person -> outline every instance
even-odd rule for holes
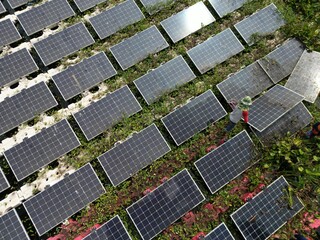
[[[316,122],[312,127],[313,128],[306,133],[306,138],[310,139],[316,136],[320,136],[320,122]]]

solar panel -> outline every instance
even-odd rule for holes
[[[86,164],[75,172],[67,176],[62,180],[34,196],[23,203],[23,204],[37,231],[40,236],[48,231],[95,200],[105,193],[105,190],[98,177],[90,164]]]
[[[100,39],[103,39],[130,25],[134,23],[139,21],[144,18],[144,16],[140,9],[137,5],[133,0],[128,0],[121,3],[112,8],[109,9],[89,19],[90,22],[94,29],[97,33]]]
[[[151,15],[159,11],[164,7],[170,4],[176,1],[174,0],[140,0],[140,1],[143,5],[148,13]]]
[[[250,96],[252,98],[256,96],[265,90],[273,85],[272,81],[257,62],[255,62],[236,73],[232,75],[222,82],[216,85],[219,90],[224,97],[228,102],[234,101],[238,102],[246,96]]]
[[[161,25],[167,33],[173,42],[175,43],[179,41],[192,33],[193,33],[215,21],[215,19],[207,8],[203,2],[199,2],[182,11],[160,22]]]
[[[45,66],[46,66],[59,60],[64,57],[69,55],[77,51],[94,43],[95,42],[91,35],[83,23],[82,22],[71,26],[58,33],[51,35],[48,37],[33,44],[35,49],[36,50]]]
[[[268,238],[279,229],[290,219],[294,216],[304,207],[302,202],[292,193],[288,193],[288,189],[289,185],[283,176],[281,176],[264,190],[261,192],[231,215],[231,217],[240,231],[243,237],[247,240],[267,239]]]
[[[142,109],[139,103],[127,85],[109,94],[105,97],[98,101],[93,103],[87,107],[74,114],[73,115],[76,121],[87,139],[90,140],[100,134],[104,131],[110,128],[117,123],[126,117],[128,117],[138,112]]]
[[[40,169],[44,167],[56,159],[60,157],[81,145],[78,139],[67,120],[64,119],[52,126],[42,130],[41,132],[27,139],[4,152],[4,155],[8,162],[13,172],[18,180],[19,181]]]
[[[222,17],[230,13],[243,6],[244,4],[247,0],[227,0],[229,1],[221,0],[209,0],[209,2],[220,17]]]
[[[181,55],[173,59],[162,65],[156,69],[151,71],[139,78],[134,81],[134,83],[145,100],[149,105],[156,101],[159,97],[166,93],[170,92],[176,88],[196,78],[194,73]]]
[[[206,236],[204,239],[207,240],[235,240],[231,233],[225,224],[226,223],[221,223],[220,225],[213,230],[208,234]]]
[[[34,60],[27,49],[24,48],[20,50],[4,57],[0,59],[0,87],[8,85],[15,83],[18,79],[30,74],[38,70],[39,69]]]
[[[12,9],[19,7],[28,3],[30,0],[7,0],[7,1]]]
[[[134,224],[138,230],[143,239],[151,239],[162,231],[189,211],[206,199],[192,178],[187,169],[184,169],[173,177],[158,187],[150,193],[126,209]]]
[[[234,26],[239,33],[249,46],[253,45],[256,41],[256,35],[263,36],[272,33],[285,24],[285,22],[281,15],[276,6],[273,3],[268,6],[262,9],[241,21],[234,25]]]
[[[224,186],[233,179],[237,177],[252,165],[257,155],[255,150],[255,146],[247,132],[244,130],[232,138],[194,163],[196,167],[201,176],[204,180],[209,189],[212,194],[216,192]]]
[[[280,85],[276,85],[272,88],[262,96],[255,100],[252,105],[250,109],[249,120],[249,124],[253,127],[260,132],[264,130],[285,114],[299,103],[305,98],[297,93]]]
[[[127,140],[111,149],[102,155],[98,157],[99,161],[111,182],[115,186],[116,186],[124,181],[129,178],[143,168],[147,166],[162,156],[172,150],[154,123],[140,132],[134,134]]]
[[[71,7],[67,1],[68,0],[51,0],[37,7],[32,8],[29,10],[17,15],[17,17],[23,28],[27,34],[29,36],[47,27],[57,23],[62,20],[69,18],[75,14]]]
[[[93,7],[98,4],[107,1],[105,0],[93,0],[87,1],[89,0],[74,0],[74,1],[76,5],[79,9],[82,13],[83,12]]]
[[[10,19],[7,19],[0,22],[0,30],[1,34],[0,35],[0,48],[4,46],[15,42],[21,39],[21,36],[18,31],[14,24],[12,23]]]
[[[149,28],[145,30],[140,32],[133,36],[124,40],[118,44],[111,47],[110,50],[123,70],[124,70],[132,66],[146,58],[150,55],[158,52],[168,47],[169,45],[157,28],[157,27],[153,25]]]
[[[295,39],[291,39],[270,53],[266,56],[258,60],[258,62],[265,71],[269,76],[274,83],[278,83],[283,79],[291,74],[298,61],[302,54],[305,48],[303,44],[299,41]]]
[[[306,101],[313,103],[315,102],[319,94],[320,90],[320,71],[319,67],[320,63],[320,53],[315,51],[309,52],[305,51],[302,55],[294,69],[285,86],[286,87],[304,96]]]
[[[5,7],[3,5],[1,1],[0,4],[0,14],[7,12],[6,11]]]
[[[10,185],[7,179],[6,178],[4,173],[0,167],[0,193],[9,188],[10,186]]]
[[[84,240],[131,240],[131,238],[121,220],[118,215],[113,218],[104,224],[98,229],[97,230],[93,230],[90,234],[83,239]]]
[[[68,100],[84,91],[93,87],[102,81],[112,77],[118,73],[116,71],[104,52],[101,52],[91,57],[86,59],[81,62],[73,66],[71,66],[65,70],[51,77],[52,78],[59,91],[65,100]]]
[[[217,121],[227,115],[227,113],[216,97],[211,90],[206,91],[206,92],[195,98],[185,105],[172,112],[166,116],[161,119],[162,122],[168,131],[175,142],[178,146],[189,139],[195,134],[206,128],[210,124]]]
[[[30,239],[15,209],[14,209],[0,217],[0,219],[1,239],[11,239],[28,240]]]
[[[240,42],[230,28],[227,29],[212,37],[211,37],[202,43],[187,51],[188,55],[197,68],[202,74],[213,68],[217,65],[225,61],[229,58],[239,53],[244,50],[244,46]]]

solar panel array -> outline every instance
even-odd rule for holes
[[[134,83],[145,100],[149,105],[156,101],[162,95],[169,92],[182,85],[196,78],[194,73],[181,55],[171,60],[152,71],[135,80]]]
[[[134,134],[127,140],[111,149],[102,155],[98,157],[99,161],[111,182],[115,186],[119,184],[129,178],[143,168],[147,166],[157,159],[169,152],[171,149],[162,135],[154,123],[140,132]]]
[[[185,169],[158,187],[150,193],[126,209],[128,213],[143,239],[150,239],[154,237],[174,222],[184,215],[184,214],[192,209],[202,202],[205,198],[187,170]]]
[[[257,62],[255,62],[236,73],[232,75],[222,82],[216,85],[219,90],[224,97],[228,102],[234,101],[238,102],[246,96],[250,96],[252,98],[256,96],[274,84],[265,72]]]
[[[289,185],[283,176],[281,176],[264,190],[261,192],[235,212],[231,216],[244,238],[248,240],[267,239],[280,228],[290,219],[294,216],[304,207],[301,201],[292,193],[288,193],[288,189]],[[292,206],[290,203],[292,200]]]
[[[24,48],[20,50],[4,57],[0,59],[0,77],[1,75],[0,83],[0,87],[7,85],[9,85],[15,83],[18,79],[30,74],[38,70],[39,69],[34,60],[27,49]]]
[[[27,34],[29,36],[47,27],[57,23],[62,20],[69,18],[75,14],[71,7],[67,1],[68,0],[51,0],[37,7],[32,8],[29,10],[17,15],[17,17],[23,28]]]
[[[136,98],[134,96],[127,85],[109,94],[105,97],[74,114],[73,115],[88,141],[100,134],[104,131],[110,128],[117,123],[122,119],[130,116],[138,112],[142,109]]]
[[[175,142],[178,146],[189,139],[195,134],[204,129],[210,124],[217,121],[223,117],[227,115],[227,113],[216,97],[210,89],[185,105],[172,112],[166,116],[161,119],[161,120]]]
[[[100,39],[103,39],[132,24],[139,21],[144,18],[144,16],[140,9],[134,1],[135,0],[128,0],[121,3],[112,8],[109,9],[89,19],[90,22],[94,29],[97,33]]]
[[[3,5],[1,1],[0,4],[0,14],[7,12],[6,11],[5,7]]]
[[[14,174],[19,181],[40,169],[40,168],[44,167],[56,159],[60,157],[81,145],[78,139],[67,120],[64,119],[54,125],[43,130],[37,134],[27,139],[4,152],[4,155],[8,162]]]
[[[121,220],[118,215],[113,218],[104,224],[98,229],[97,230],[93,230],[90,234],[83,239],[84,240],[131,240],[131,238]]]
[[[98,4],[107,1],[105,0],[93,0],[87,1],[89,0],[74,0],[74,1],[76,5],[79,9],[82,13],[83,12],[93,7]]]
[[[7,179],[6,178],[4,173],[0,167],[0,193],[9,188],[10,186],[10,185]]]
[[[221,223],[220,225],[213,230],[208,234],[206,235],[204,239],[207,240],[235,240],[231,233],[225,224],[226,223]]]
[[[299,103],[305,98],[297,93],[280,85],[276,85],[272,88],[262,96],[255,100],[252,105],[250,109],[249,124],[260,132],[264,130],[285,114]]]
[[[19,93],[9,98],[5,98],[0,104],[0,110],[1,114],[0,117],[0,135],[16,127],[20,124],[25,122],[33,118],[39,114],[50,109],[58,104],[51,92],[47,86],[44,82],[41,82],[27,89],[24,89]]]
[[[269,34],[273,32],[285,24],[285,22],[281,15],[276,6],[273,3],[268,6],[262,9],[241,21],[234,25],[236,29],[246,42],[250,46],[254,44],[256,40],[255,37],[257,35],[261,36]]]
[[[315,51],[309,52],[305,51],[302,55],[294,69],[285,86],[286,87],[304,96],[306,101],[313,103],[315,102],[319,94],[320,90],[320,71],[319,67],[320,63],[320,53]]]
[[[173,42],[175,43],[179,41],[192,33],[197,31],[203,27],[206,26],[215,21],[215,19],[207,8],[204,3],[200,1],[186,9],[160,22],[161,25],[167,33]]]
[[[203,74],[217,65],[223,62],[229,58],[239,53],[244,50],[244,46],[240,42],[230,28],[229,28],[208,39],[202,43],[187,51],[188,55],[199,71]]]
[[[145,30],[140,32],[133,36],[124,40],[118,44],[111,47],[110,50],[123,70],[124,70],[130,67],[146,58],[150,55],[158,52],[168,47],[169,45],[157,28],[157,27],[153,25],[149,28]]]
[[[58,33],[51,35],[48,37],[33,44],[35,49],[36,50],[45,66],[46,66],[59,60],[64,57],[69,55],[77,51],[94,43],[95,42],[91,35],[83,23],[82,22],[71,26]]]
[[[68,100],[84,91],[93,87],[102,81],[112,77],[118,73],[116,71],[104,52],[101,52],[91,57],[86,59],[81,62],[73,66],[68,67],[67,69],[51,77],[52,78],[59,91],[65,100]]]
[[[273,82],[276,83],[280,82],[283,79],[291,74],[298,61],[302,54],[305,48],[303,44],[299,41],[295,39],[291,39],[270,53],[266,56],[258,60],[258,61],[261,66],[270,77]]]
[[[6,240],[6,239],[10,239],[29,240],[30,239],[15,209],[14,209],[0,217],[0,219],[1,239]]]
[[[255,146],[247,132],[244,130],[232,138],[194,163],[201,176],[204,180],[209,189],[212,194],[220,189],[233,179],[238,176],[242,173],[252,165],[257,155],[255,150]]]
[[[28,3],[30,0],[7,0],[8,4],[9,2],[10,7],[14,9],[15,8],[19,7]]]
[[[221,0],[209,0],[209,2],[220,17],[222,17],[228,14],[241,7],[247,0],[227,0],[229,1]]]
[[[1,31],[0,38],[0,48],[4,46],[15,42],[21,39],[21,35],[19,33],[17,29],[10,19],[7,19],[0,22],[0,33]]]

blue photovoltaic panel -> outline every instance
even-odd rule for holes
[[[28,240],[30,239],[15,209],[14,209],[0,217],[0,238],[3,240],[16,240],[14,239],[21,240]]]
[[[245,240],[262,240],[267,239],[285,224],[289,220],[296,215],[299,211],[303,209],[303,204],[297,196],[293,193],[288,193],[289,186],[285,178],[282,176],[276,180],[265,189],[231,215],[232,219],[238,228]],[[290,195],[290,199],[288,199],[288,195]]]
[[[182,56],[181,55],[173,59],[162,65],[156,69],[149,72],[143,76],[135,80],[134,83],[145,100],[149,105],[156,101],[159,97],[190,81],[196,78],[195,74],[193,72]]]
[[[91,24],[97,33],[100,39],[103,39],[128,26],[134,23],[139,21],[144,18],[144,16],[140,9],[134,1],[135,0],[128,0],[121,3],[112,8],[109,9],[89,19]]]
[[[194,135],[204,129],[210,124],[217,121],[223,117],[227,115],[227,113],[216,97],[211,90],[209,90],[192,100],[190,102],[174,111],[161,119],[164,125],[174,140],[177,145],[181,145],[182,143],[186,141]]]
[[[62,180],[34,196],[23,203],[24,206],[29,216],[39,235],[42,235],[63,221],[82,209],[105,193],[105,190],[98,177],[90,164],[86,164],[75,172],[67,176]]]
[[[105,0],[89,0],[91,1],[87,0],[74,0],[74,1],[76,5],[79,9],[81,12],[85,12],[84,11],[89,9],[100,3],[107,1]]]
[[[228,14],[241,7],[247,0],[209,0],[209,2],[220,17],[222,17]]]
[[[256,40],[253,35],[263,36],[272,33],[279,28],[285,24],[285,22],[281,15],[276,6],[273,3],[268,6],[264,8],[234,25],[234,26],[239,33],[248,44],[250,46],[254,44]]]
[[[21,36],[18,31],[14,24],[12,23],[10,19],[7,19],[0,22],[0,48],[4,46],[15,42],[21,39]]]
[[[205,236],[204,240],[235,240],[231,233],[225,224],[226,223],[221,223],[221,224]]]
[[[2,13],[6,12],[6,10],[1,1],[0,2],[0,14],[2,14]]]
[[[10,7],[14,9],[15,8],[19,7],[28,3],[30,0],[7,0],[8,4],[9,2]]]
[[[133,36],[124,40],[118,44],[111,47],[110,50],[123,70],[124,70],[132,66],[146,58],[150,55],[158,52],[168,47],[169,45],[156,26],[152,26],[145,30],[140,32]]]
[[[0,193],[5,190],[9,188],[10,186],[10,185],[7,179],[6,178],[4,173],[0,167]]]
[[[225,61],[231,57],[239,53],[244,50],[244,47],[235,35],[230,28],[227,29],[212,37],[202,43],[187,51],[188,55],[197,68],[202,74],[213,68],[217,65]]]
[[[138,112],[142,109],[140,105],[135,97],[127,85],[109,94],[105,97],[98,101],[93,103],[87,107],[74,114],[73,115],[76,121],[80,127],[88,141],[100,134],[104,131],[110,128],[117,123],[126,117],[128,117]]]
[[[173,177],[164,183],[129,207],[127,209],[128,213],[143,239],[151,239],[153,238],[174,222],[180,218],[186,213],[191,210],[206,199],[192,178],[188,171],[184,169]]]
[[[159,11],[165,6],[167,6],[176,1],[174,0],[140,0],[140,1],[146,9],[149,14],[151,15]]]
[[[36,50],[45,66],[46,66],[59,60],[64,57],[69,55],[77,51],[94,43],[95,42],[91,35],[83,23],[82,22],[76,24],[48,37],[33,44],[35,49]]]

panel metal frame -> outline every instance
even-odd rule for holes
[[[0,177],[1,179],[1,175],[5,181],[5,182],[7,185],[8,186],[2,189],[0,189],[0,193],[6,190],[11,186],[6,177],[1,167],[0,168]]]
[[[15,208],[13,208],[13,209],[9,211],[0,217],[0,218],[6,215],[7,214],[12,214],[10,213],[14,212],[14,214],[20,224],[20,225],[22,229],[25,234],[26,239],[30,240],[30,238],[20,218]]]

